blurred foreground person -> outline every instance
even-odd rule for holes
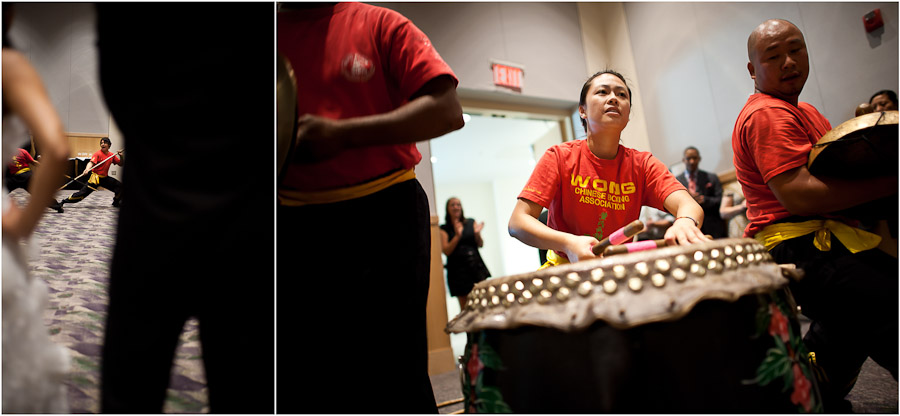
[[[35,142],[42,150],[44,157],[40,168],[33,171],[28,190],[32,196],[25,207],[18,206],[4,189],[2,198],[2,413],[68,413],[68,407],[65,387],[62,382],[68,372],[69,360],[68,350],[51,342],[42,314],[48,309],[48,294],[46,284],[29,273],[28,257],[31,246],[29,240],[45,210],[53,201],[59,179],[63,175],[69,151],[62,123],[51,102],[37,72],[24,55],[9,46],[7,32],[13,10],[8,3],[3,3],[2,88],[3,145],[2,160],[11,161],[17,151],[17,146],[27,142],[29,129]]]
[[[106,102],[128,145],[128,168],[123,171],[123,199],[129,201],[121,207],[109,287],[109,305],[101,367],[101,411],[112,413],[162,413],[176,347],[186,320],[197,318],[211,413],[274,413],[274,209],[272,197],[274,178],[268,162],[274,154],[273,129],[273,4],[259,3],[184,4],[180,3],[98,3],[97,14],[100,80]],[[256,174],[247,174],[241,166],[263,160]]]

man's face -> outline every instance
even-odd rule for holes
[[[103,141],[101,141],[100,144],[101,150],[105,152],[107,152],[109,149],[109,145],[107,142]]]
[[[888,111],[896,111],[898,106],[890,100],[887,94],[879,94],[872,99],[870,103],[874,109],[875,112]]]
[[[755,44],[751,49],[751,58],[748,68],[758,91],[783,99],[795,104],[809,75],[809,63],[805,41],[799,29],[788,23],[777,21],[767,22],[764,27],[758,28],[759,35]]]
[[[684,154],[683,159],[686,169],[690,172],[695,172],[698,168],[699,163],[701,158],[698,151],[693,149],[688,149]]]

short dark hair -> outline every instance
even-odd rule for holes
[[[632,92],[623,75],[611,69],[604,69],[594,74],[585,81],[580,94],[579,106],[586,106],[586,98],[587,92],[593,80],[597,77],[603,74],[610,74],[615,76],[622,80],[623,83],[625,83],[629,100],[633,106]],[[586,121],[585,119],[581,119],[582,125],[587,133]]]
[[[109,138],[107,137],[102,137],[100,140],[101,143],[105,142],[109,145],[111,146],[111,142]]]
[[[893,102],[896,107],[898,104],[898,100],[896,92],[895,92],[891,90],[881,90],[872,95],[869,100],[869,104],[871,104],[873,99],[877,96],[879,95],[886,94],[889,100]]]
[[[683,156],[688,150],[695,150],[698,154],[698,155],[700,154],[699,149],[693,146],[689,146],[685,148],[683,152]]]

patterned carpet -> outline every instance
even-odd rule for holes
[[[100,360],[107,306],[108,272],[113,250],[119,208],[111,207],[113,193],[102,189],[76,204],[66,204],[62,214],[48,209],[37,228],[32,243],[36,246],[29,264],[34,276],[44,279],[49,288],[50,305],[44,316],[53,341],[68,348],[71,356],[71,371],[67,379],[69,405],[71,413],[99,413]],[[186,323],[176,355],[164,409],[165,413],[209,413],[196,319]],[[30,195],[22,189],[9,194],[18,203],[26,203]],[[74,191],[63,190],[56,194],[59,199],[70,196]]]

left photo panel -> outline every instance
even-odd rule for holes
[[[275,3],[2,3],[2,141],[4,162],[2,201],[2,413],[274,413],[275,389],[275,38]]]

